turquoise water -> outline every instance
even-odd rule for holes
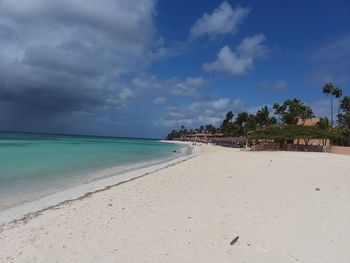
[[[28,201],[83,183],[98,179],[97,175],[93,172],[112,167],[118,166],[124,169],[132,165],[143,163],[158,162],[162,160],[174,158],[179,154],[181,146],[174,144],[152,140],[83,136],[50,135],[0,132],[0,210]]]

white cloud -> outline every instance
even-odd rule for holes
[[[207,85],[208,84],[208,80],[205,79],[201,77],[187,77],[187,79],[185,81],[185,85],[190,86],[195,88],[198,87],[203,87]]]
[[[214,37],[219,35],[232,34],[236,33],[238,26],[242,21],[249,13],[249,9],[238,6],[233,10],[231,6],[226,0],[224,2],[210,14],[204,13],[202,17],[195,22],[190,31],[190,38],[194,39],[207,34],[211,37]]]
[[[51,28],[56,30],[62,27],[79,27],[83,26],[87,31],[92,29],[102,31],[107,34],[115,34],[114,37],[118,38],[122,41],[129,40],[146,40],[145,35],[152,37],[149,33],[154,33],[153,18],[155,11],[155,0],[144,0],[138,1],[132,0],[128,1],[116,0],[102,0],[98,2],[94,1],[78,0],[73,1],[67,0],[28,0],[24,1],[20,0],[2,0],[0,3],[0,10],[2,17],[25,27],[34,25],[45,26],[50,26],[50,25],[43,25],[43,22],[50,21]],[[27,35],[33,33],[27,31]],[[59,30],[54,33],[61,33]],[[140,32],[139,36],[135,35]]]
[[[151,75],[153,76],[142,76],[136,77],[131,80],[131,83],[137,88],[143,90],[154,90],[159,89],[161,88],[160,81],[158,78],[158,77]]]
[[[199,89],[206,87],[208,84],[208,80],[205,79],[201,77],[197,77],[193,78],[194,77],[189,77],[184,80],[185,81],[180,81],[176,78],[173,79],[169,82],[173,82],[173,85],[170,85],[169,88],[171,94],[181,96],[196,96]]]
[[[158,105],[156,106],[163,105],[166,103],[166,98],[162,97],[156,97],[153,102],[153,104]]]
[[[107,103],[106,106],[114,108],[117,108],[126,107],[131,100],[135,98],[135,94],[136,95],[134,91],[128,88],[121,88],[116,95],[112,96],[107,99]]]
[[[151,91],[156,92],[159,94],[171,95],[187,97],[194,97],[198,96],[198,91],[208,85],[209,81],[201,77],[187,77],[186,79],[182,80],[176,77],[168,79],[160,79],[155,76],[143,76],[132,79],[132,83],[135,88],[145,92],[149,92]]]
[[[232,100],[228,98],[218,98],[214,99],[205,99],[191,103],[190,105],[184,106],[186,105],[167,107],[167,114],[165,119],[162,119],[155,122],[156,125],[162,126],[170,128],[177,128],[182,125],[184,125],[188,128],[194,128],[200,126],[200,125],[211,124],[218,126],[222,121],[228,111],[239,112],[244,111],[246,107],[242,100],[238,99]]]
[[[268,91],[277,92],[282,91],[286,89],[288,85],[288,82],[285,80],[278,80],[278,81],[271,83],[266,81],[262,81],[258,84],[260,88],[266,91]]]
[[[202,68],[207,72],[215,72],[227,74],[232,75],[243,75],[253,70],[254,68],[254,60],[259,59],[263,59],[270,53],[270,49],[262,44],[266,38],[264,35],[260,34],[249,37],[244,38],[242,42],[237,46],[235,51],[232,51],[228,46],[224,46],[219,52],[217,56],[217,60],[211,63],[205,63]]]

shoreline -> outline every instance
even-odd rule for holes
[[[197,149],[196,149],[187,143],[177,142],[171,142],[163,140],[159,140],[162,142],[173,143],[184,145],[186,145],[185,151],[176,157],[156,160],[151,162],[143,162],[134,164],[123,169],[119,166],[103,169],[93,173],[98,173],[103,174],[103,176],[82,184],[70,187],[66,189],[44,196],[40,198],[22,203],[4,210],[0,211],[0,233],[3,226],[10,224],[15,224],[22,221],[26,222],[28,220],[39,215],[46,210],[54,209],[62,205],[79,200],[83,199],[92,195],[92,194],[107,190],[111,188],[137,179],[147,175],[192,158],[199,154]]]

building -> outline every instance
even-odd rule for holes
[[[210,134],[208,133],[191,133],[189,134],[188,134],[181,136],[180,140],[185,141],[198,142],[207,143],[211,142],[214,138],[221,137],[224,135],[221,133]]]

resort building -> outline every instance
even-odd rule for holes
[[[180,140],[183,141],[199,142],[208,143],[212,142],[213,139],[219,137],[223,137],[223,134],[221,133],[216,133],[212,134],[206,133],[192,133],[188,134],[181,136]]]

